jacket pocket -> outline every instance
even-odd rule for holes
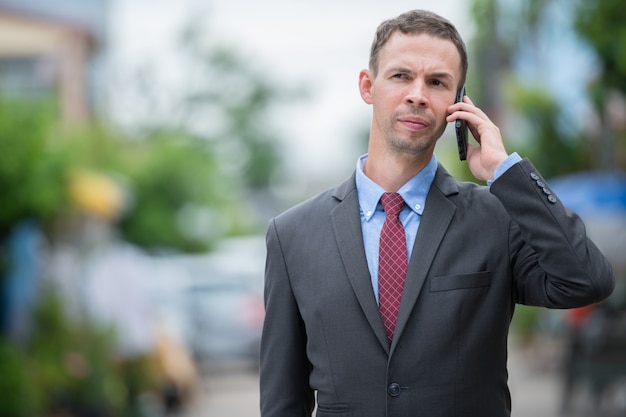
[[[332,417],[345,416],[349,416],[350,409],[347,404],[336,403],[338,404],[318,404],[316,416],[319,417],[334,416]]]
[[[463,289],[468,289],[485,287],[489,287],[491,284],[491,273],[488,271],[467,274],[444,276],[434,277],[430,282],[430,292],[436,292]]]

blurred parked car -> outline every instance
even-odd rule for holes
[[[162,315],[163,320],[174,322],[182,340],[197,362],[235,360],[246,360],[256,364],[258,360],[262,325],[264,316],[263,295],[263,276],[265,257],[264,237],[231,238],[224,241],[211,253],[200,255],[176,255],[162,256],[155,259],[158,271],[157,294],[163,308]]]
[[[200,361],[215,359],[249,359],[257,361],[259,354],[261,329],[264,311],[262,295],[239,282],[226,282],[222,283],[211,283],[196,285],[189,289],[189,296],[192,324],[195,330],[191,340],[193,354]]]

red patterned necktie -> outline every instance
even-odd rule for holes
[[[399,218],[400,213],[405,203],[399,193],[384,193],[381,198],[382,205],[387,217],[381,230],[379,253],[379,270],[378,274],[379,286],[379,307],[389,340],[393,339],[394,332],[407,270],[407,257],[406,240],[404,228]]]

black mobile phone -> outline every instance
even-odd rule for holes
[[[468,131],[467,124],[465,120],[457,119],[455,122],[455,127],[457,142],[459,157],[461,161],[466,160],[467,155],[468,139]],[[463,86],[458,90],[455,102],[461,102],[465,94],[465,86]]]

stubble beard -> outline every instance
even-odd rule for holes
[[[420,156],[427,152],[431,153],[434,148],[437,141],[443,134],[446,127],[445,123],[437,124],[434,119],[430,120],[429,128],[421,132],[407,133],[406,131],[400,132],[396,128],[399,124],[398,120],[400,115],[395,113],[391,119],[391,124],[386,134],[388,146],[394,153],[411,155],[412,156]]]

